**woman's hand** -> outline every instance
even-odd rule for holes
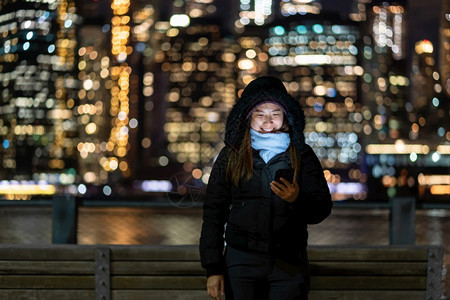
[[[221,294],[223,297],[224,293],[224,279],[223,275],[212,275],[207,278],[207,289],[208,295],[217,300],[221,300]]]
[[[286,201],[291,203],[295,201],[297,198],[299,194],[299,187],[297,182],[296,181],[296,177],[294,174],[294,178],[292,183],[283,178],[279,178],[282,183],[276,181],[272,181],[270,184],[272,191],[278,196],[282,199]]]

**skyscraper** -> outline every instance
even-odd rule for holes
[[[321,13],[322,6],[319,1],[313,0],[284,0],[279,2],[281,14],[284,16],[288,16],[300,14],[301,15],[312,14],[317,15]]]
[[[107,143],[111,126],[110,121],[110,91],[112,84],[110,73],[111,69],[110,48],[111,42],[108,38],[108,33],[111,27],[107,14],[108,10],[99,9],[101,2],[90,3],[86,2],[80,8],[84,18],[78,32],[79,47],[77,53],[78,63],[77,68],[80,84],[74,112],[77,117],[79,134],[79,140],[77,145],[78,155],[78,173],[82,182],[90,184],[103,184],[108,182],[108,172],[112,168],[104,168],[104,162],[107,151]]]
[[[445,91],[441,84],[441,75],[434,59],[434,48],[431,42],[427,40],[423,40],[416,43],[412,61],[411,83],[412,87],[411,101],[413,105],[413,110],[411,118],[414,116],[412,128],[410,135],[411,139],[419,143],[426,144],[429,148],[429,152],[424,155],[419,156],[411,153],[410,160],[421,167],[417,175],[418,195],[420,200],[425,201],[434,201],[447,198],[450,193],[450,187],[448,174],[450,163],[450,145],[447,144],[450,139],[450,125],[448,121],[448,116],[450,112],[450,103]]]
[[[358,62],[358,50],[359,32],[357,26],[344,20],[340,20],[337,16],[321,13],[319,4],[315,1],[281,1],[282,16],[269,28],[268,36],[264,41],[268,51],[269,74],[274,75],[282,79],[291,95],[301,103],[305,110],[306,120],[305,136],[307,143],[313,147],[323,165],[335,199],[345,199],[351,197],[355,199],[363,199],[367,196],[364,186],[366,175],[360,168],[362,146],[361,142],[363,114],[361,103],[357,93],[357,82],[364,71]]]
[[[0,50],[0,81],[3,86],[0,107],[1,137],[2,147],[0,147],[1,157],[0,173],[3,179],[46,181],[61,184],[69,184],[75,182],[76,154],[76,143],[74,139],[77,135],[76,119],[71,110],[75,105],[77,81],[74,71],[76,59],[76,27],[79,20],[75,3],[69,0],[61,1],[27,1],[5,2],[0,5],[0,26],[2,34],[0,41],[3,46]]]
[[[351,15],[354,20],[360,21],[363,35],[363,63],[364,73],[361,87],[364,106],[366,110],[364,115],[369,123],[364,126],[365,164],[370,175],[368,180],[370,194],[376,195],[377,200],[388,199],[397,196],[417,196],[421,199],[432,200],[431,194],[442,198],[445,188],[432,186],[446,180],[442,175],[442,166],[448,163],[448,157],[441,154],[448,151],[445,145],[439,145],[438,131],[445,136],[444,128],[439,129],[439,109],[435,106],[443,96],[440,75],[435,66],[431,42],[423,41],[416,44],[416,52],[413,56],[411,70],[408,64],[408,55],[405,45],[408,36],[406,18],[408,8],[405,1],[365,1],[359,0],[357,4],[358,12]]]
[[[367,115],[372,115],[368,118],[370,125],[365,127],[366,138],[367,142],[386,141],[392,141],[399,138],[409,138],[408,121],[403,121],[408,114],[408,109],[412,109],[409,100],[409,88],[408,69],[406,57],[405,43],[407,35],[405,20],[405,7],[400,5],[392,5],[384,2],[379,5],[367,5],[367,23],[363,26],[364,30],[363,43],[363,67],[365,72],[363,76],[362,89],[363,102],[367,109]]]
[[[260,26],[270,21],[273,17],[273,0],[240,0],[239,11],[239,15],[235,23],[235,27],[239,30],[245,26],[253,24]]]
[[[208,2],[210,15],[192,18],[194,3],[204,3],[204,1],[187,1],[183,7],[183,1],[175,1],[174,13],[161,41],[161,47],[155,56],[155,61],[159,63],[164,76],[167,80],[164,98],[159,100],[165,102],[165,121],[164,130],[167,137],[167,143],[168,157],[162,156],[159,162],[162,166],[172,162],[183,164],[184,169],[189,172],[196,167],[200,167],[200,172],[196,170],[197,179],[201,177],[206,183],[209,172],[210,164],[224,143],[222,135],[227,113],[235,101],[235,77],[234,66],[237,48],[233,39],[225,36],[221,29],[217,14],[211,6],[215,5],[213,1]]]
[[[401,165],[405,163],[394,152],[382,150],[377,144],[390,144],[394,149],[394,143],[397,143],[397,148],[405,144],[404,140],[409,140],[411,123],[407,116],[412,112],[409,94],[410,85],[406,45],[407,31],[406,14],[407,8],[402,1],[383,2],[379,1],[357,1],[357,12],[351,14],[351,18],[360,23],[362,44],[361,49],[362,66],[364,70],[361,85],[361,101],[364,120],[363,127],[364,134],[362,139],[366,154],[364,162],[368,173],[368,187],[371,195],[380,201],[396,195],[400,189],[394,182],[393,178],[402,177],[402,187],[408,187],[406,178],[412,175],[401,171]],[[410,187],[412,183],[410,179],[408,183]]]
[[[446,93],[447,97],[450,97],[450,0],[442,0],[442,11],[441,16],[439,33],[440,37],[439,57],[439,66],[445,93]]]
[[[444,108],[450,109],[450,44],[450,0],[443,0],[443,8],[441,13],[440,34],[440,59],[439,64],[440,78],[443,89],[445,96],[442,100],[443,100]],[[450,130],[445,131],[445,137],[447,141],[450,141]]]
[[[412,87],[411,101],[413,105],[413,113],[415,116],[412,131],[409,136],[413,140],[428,140],[428,144],[439,143],[444,140],[445,133],[450,130],[449,124],[446,120],[448,113],[448,102],[446,99],[445,93],[441,84],[441,76],[437,67],[433,56],[434,48],[431,42],[427,40],[423,40],[416,43],[412,61],[411,83]]]

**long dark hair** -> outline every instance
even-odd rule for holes
[[[226,169],[226,179],[235,186],[238,186],[239,181],[242,179],[249,182],[253,175],[253,162],[250,129],[250,120],[247,120],[247,129],[244,134],[241,144],[238,146],[231,146]],[[300,167],[301,158],[299,150],[291,142],[288,148],[291,165],[297,175]],[[282,126],[279,131],[286,132],[292,135],[285,115],[284,117],[284,121]]]

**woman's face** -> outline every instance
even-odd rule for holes
[[[263,133],[274,133],[278,131],[282,127],[283,123],[283,112],[282,108],[278,105],[274,103],[265,103],[256,107],[256,109],[252,112],[250,125],[252,129],[258,132]]]

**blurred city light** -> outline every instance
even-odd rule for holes
[[[190,19],[189,16],[182,14],[177,14],[179,15],[175,15],[171,16],[170,21],[170,25],[174,27],[188,27],[190,23]]]
[[[366,146],[366,152],[369,154],[409,154],[413,153],[418,154],[427,154],[430,150],[428,145],[412,144],[397,143],[395,144],[370,144]]]
[[[54,195],[56,192],[56,186],[49,184],[46,182],[20,181],[12,181],[2,180],[0,183],[0,194],[11,200],[25,200],[29,199],[29,196],[36,195]]]
[[[168,192],[172,191],[172,184],[170,181],[166,180],[146,180],[141,183],[140,182],[142,191],[147,192]]]
[[[304,109],[306,118],[305,139],[320,159],[334,200],[385,200],[393,196],[414,194],[421,199],[444,199],[449,185],[444,174],[450,165],[449,99],[450,95],[450,19],[444,8],[440,15],[440,41],[435,45],[428,39],[408,42],[408,6],[397,3],[354,0],[349,18],[323,9],[319,0],[241,0],[227,3],[216,0],[178,0],[167,3],[140,3],[127,0],[114,0],[104,7],[98,2],[18,0],[0,3],[0,174],[13,189],[28,182],[30,187],[10,198],[30,199],[33,194],[60,193],[89,196],[95,191],[105,197],[128,190],[127,181],[147,182],[136,189],[144,191],[164,191],[172,189],[165,182],[180,170],[200,186],[208,182],[212,164],[223,144],[224,129],[228,112],[240,96],[245,86],[258,76],[271,75],[280,78],[289,92]],[[409,57],[407,46],[414,45]]]

